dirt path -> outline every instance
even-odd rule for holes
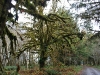
[[[100,71],[94,68],[88,67],[87,67],[83,69],[81,75],[100,75]]]

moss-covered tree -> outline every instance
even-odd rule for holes
[[[37,47],[38,49],[35,50],[38,51],[40,56],[39,61],[40,69],[44,68],[45,64],[45,62],[49,56],[50,57],[52,57],[52,49],[56,48],[54,47],[58,48],[53,51],[57,52],[55,50],[59,51],[57,49],[61,49],[65,43],[65,46],[72,48],[72,44],[75,37],[76,39],[76,37],[82,40],[82,39],[84,35],[84,33],[81,33],[79,32],[76,24],[71,16],[67,11],[58,12],[60,11],[56,12],[54,13],[56,14],[49,14],[48,16],[51,20],[55,20],[53,22],[41,20],[38,20],[38,22],[34,23],[33,28],[29,28],[25,27],[26,31],[27,30],[25,34],[26,37],[30,39],[25,45],[24,48],[26,49],[30,48],[28,49],[33,49]],[[67,16],[66,14],[65,12],[67,12]],[[49,51],[50,53],[48,53]],[[59,46],[60,45],[62,46]],[[50,55],[51,53],[51,56]]]

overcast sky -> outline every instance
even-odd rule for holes
[[[70,8],[70,4],[75,3],[76,1],[80,1],[79,0],[75,0],[74,1],[72,0],[68,0],[71,2],[67,2],[67,0],[60,0],[60,2],[58,2],[58,7],[64,7],[66,10]],[[31,20],[32,17],[27,14],[23,13],[22,14],[18,14],[19,17],[18,22],[25,22],[23,23],[27,22],[31,22],[32,21],[26,18],[25,17],[29,16]],[[51,8],[52,10],[52,0],[51,0],[47,2],[47,7],[45,7],[44,12],[46,15],[48,13]],[[99,24],[98,24],[93,21],[92,20],[93,25],[93,29],[96,30],[100,30],[99,28]],[[83,12],[84,10],[85,9],[81,9],[81,10],[77,12],[77,10],[72,10],[72,12],[77,13]],[[15,4],[14,0],[13,3],[14,4]],[[80,20],[79,23],[81,22]]]

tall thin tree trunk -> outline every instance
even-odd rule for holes
[[[1,59],[1,55],[0,57],[0,72],[4,71],[3,70]]]
[[[0,57],[0,75],[6,75],[6,72],[4,71],[4,67],[1,60],[1,55]]]

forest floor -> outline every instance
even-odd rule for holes
[[[64,67],[59,67],[61,68],[57,67],[47,67],[42,71],[40,71],[38,67],[32,68],[34,69],[26,70],[21,70],[19,71],[19,75],[100,75],[100,70],[99,72],[100,68],[100,66],[98,70],[96,66],[95,67],[93,66],[91,67],[87,66],[89,67],[85,66],[66,66]],[[9,74],[8,73],[8,75],[9,75]]]
[[[80,75],[81,69],[82,71],[83,66],[67,66],[65,67],[60,68],[58,67],[53,67],[45,68],[44,71],[41,71],[37,68],[36,68],[29,70],[23,70],[25,71],[20,70],[19,73],[21,75]]]

